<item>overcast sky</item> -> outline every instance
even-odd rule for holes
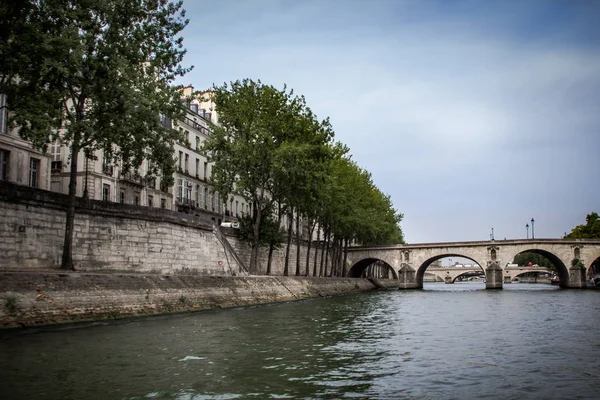
[[[184,63],[196,66],[181,82],[201,89],[248,77],[281,88],[285,84],[307,98],[307,103],[320,118],[330,117],[337,140],[349,146],[355,162],[372,173],[376,185],[392,198],[395,208],[404,214],[403,229],[407,243],[476,240],[489,240],[492,227],[496,239],[526,238],[526,223],[535,218],[535,237],[558,238],[578,224],[584,223],[586,214],[600,210],[600,1],[538,1],[370,0],[187,0],[184,4],[190,23],[183,33],[188,53]]]

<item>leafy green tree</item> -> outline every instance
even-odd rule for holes
[[[0,7],[1,27],[11,27],[4,32],[0,48],[0,93],[6,93],[11,123],[18,127],[20,136],[32,142],[34,146],[44,150],[49,143],[57,142],[70,148],[70,168],[69,201],[61,266],[72,270],[72,245],[75,205],[77,162],[80,152],[91,154],[96,150],[103,150],[107,158],[120,162],[124,170],[139,166],[145,158],[151,162],[153,174],[162,175],[167,185],[171,185],[174,170],[173,143],[183,138],[169,126],[162,125],[160,116],[175,119],[182,115],[181,92],[171,85],[175,78],[190,71],[180,65],[185,52],[179,34],[187,24],[181,1],[155,0],[25,0]]]
[[[382,193],[373,183],[370,173],[362,169],[347,157],[340,157],[334,161],[333,166],[332,182],[328,190],[329,194],[327,208],[322,214],[321,224],[334,235],[333,240],[334,256],[332,260],[335,264],[331,272],[338,275],[345,275],[346,250],[349,242],[354,241],[364,245],[398,243],[403,243],[403,236],[399,224],[402,218],[402,214],[397,213],[392,206],[390,198]]]
[[[287,92],[286,88],[279,90],[274,87],[250,80],[246,79],[214,88],[213,97],[219,117],[219,125],[212,126],[213,132],[203,145],[203,150],[213,165],[211,180],[216,190],[225,196],[239,195],[252,204],[253,236],[250,243],[252,249],[249,269],[252,274],[259,273],[258,256],[259,252],[261,220],[266,210],[271,208],[273,188],[273,161],[276,151],[287,131],[294,128],[294,120],[303,104],[303,99],[294,96],[292,92]]]
[[[281,247],[284,240],[284,233],[281,229],[279,223],[270,212],[264,212],[261,222],[259,242],[262,247],[271,245],[276,249]],[[251,242],[254,238],[253,223],[253,219],[249,214],[245,214],[238,219],[239,225],[239,229],[237,234],[240,239],[247,242]]]
[[[300,219],[310,214],[322,188],[322,184],[328,160],[332,157],[330,142],[333,137],[333,133],[328,120],[319,122],[308,107],[302,107],[295,119],[294,128],[287,131],[281,145],[275,152],[273,173],[274,185],[281,201],[286,207],[290,224],[295,216],[296,228],[296,268],[295,275],[300,275],[300,252],[301,234]],[[284,275],[288,275],[288,265],[292,226],[288,225],[288,243],[286,251],[286,263],[284,267]]]
[[[597,212],[592,212],[586,216],[586,224],[577,226],[567,235],[565,235],[565,238],[570,238],[577,239],[581,238],[592,239],[600,239],[600,217]]]

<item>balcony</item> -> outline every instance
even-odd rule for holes
[[[196,208],[196,203],[193,199],[187,198],[178,198],[180,197],[176,198],[175,204],[178,206],[187,206],[192,208]]]
[[[119,179],[124,182],[125,182],[138,186],[145,186],[146,182],[145,178],[136,172],[135,173],[129,172],[122,172],[120,175]]]
[[[203,125],[187,117],[182,117],[182,122],[189,126],[206,135],[210,135],[210,131]]]
[[[51,164],[51,172],[54,173],[60,173],[62,170],[62,161],[58,160],[60,161],[52,161]]]

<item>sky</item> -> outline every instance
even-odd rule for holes
[[[187,54],[182,65],[194,65],[194,69],[179,81],[201,90],[247,77],[282,89],[284,85],[305,96],[309,107],[322,119],[330,117],[336,140],[345,143],[357,164],[370,172],[376,185],[391,198],[395,208],[405,216],[401,224],[407,243],[489,240],[493,227],[494,239],[519,239],[527,236],[526,224],[534,225],[535,238],[560,238],[578,224],[585,224],[585,215],[600,208],[600,0],[529,0],[525,1],[417,0],[188,0],[183,2],[190,22],[182,33]]]

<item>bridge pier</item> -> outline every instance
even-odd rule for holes
[[[586,270],[582,261],[578,260],[577,261],[573,260],[574,264],[569,270],[569,279],[567,287],[570,288],[575,288],[582,289],[587,288],[586,275]]]
[[[404,264],[398,272],[399,289],[422,289],[422,284],[418,287],[416,280],[416,271],[408,265]]]
[[[488,266],[485,271],[486,277],[486,289],[503,289],[503,270],[499,265],[497,261],[492,261]]]

